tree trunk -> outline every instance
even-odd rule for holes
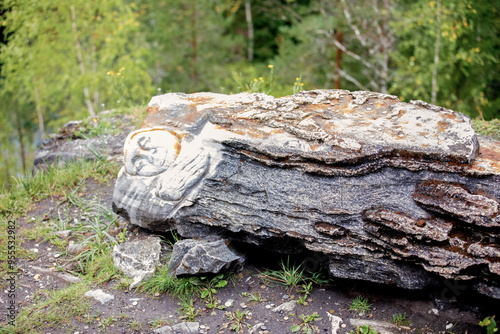
[[[72,30],[73,30],[75,46],[79,65],[82,76],[85,75],[85,67],[82,54],[82,50],[80,42],[78,38],[78,32],[76,23],[76,19],[75,6],[71,4],[71,10]],[[88,87],[84,87],[83,91],[86,105],[90,115],[95,118],[96,114],[93,106],[91,100]]]
[[[432,77],[431,103],[434,104],[436,103],[437,93],[438,88],[437,85],[437,80],[439,60],[439,56],[441,37],[441,0],[437,0],[437,17],[436,36],[435,53],[434,57],[434,61]]]
[[[22,123],[20,113],[18,107],[16,106],[15,110],[16,118],[16,122],[19,139],[20,145],[20,152],[22,165],[23,173],[26,171],[26,157],[24,144],[23,133]],[[38,91],[36,94],[38,95]],[[42,121],[43,123],[43,118]]]
[[[337,47],[336,60],[336,64],[335,83],[334,88],[336,89],[340,89],[341,85],[341,78],[340,71],[341,69],[342,51],[339,47]],[[342,44],[343,40],[343,34],[339,27],[336,33],[336,39],[338,43],[338,44]]]
[[[247,57],[249,62],[253,61],[254,55],[254,31],[250,0],[245,0],[245,12],[248,29],[248,55]]]
[[[36,110],[38,118],[39,128],[41,139],[42,142],[45,138],[45,133],[44,124],[43,113],[38,88],[37,88],[35,80],[33,80],[34,86],[34,93]]]

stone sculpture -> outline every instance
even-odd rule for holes
[[[404,103],[393,96],[369,92],[350,92],[342,90],[316,90],[276,99],[264,94],[247,94],[227,95],[207,93],[188,94],[174,93],[154,97],[149,104],[147,117],[142,127],[128,136],[124,148],[124,165],[117,178],[114,194],[113,209],[134,224],[156,231],[169,231],[172,227],[185,237],[202,238],[209,235],[255,244],[284,252],[301,249],[313,251],[333,276],[393,284],[415,290],[446,279],[463,281],[484,294],[500,299],[500,249],[498,245],[500,234],[500,143],[489,138],[476,136],[469,119],[459,113],[419,101]]]

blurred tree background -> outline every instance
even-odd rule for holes
[[[243,91],[264,92],[276,96],[292,94],[302,89],[337,88],[352,90],[371,90],[397,95],[403,100],[420,99],[484,119],[500,118],[500,0],[191,0],[2,0],[0,4],[1,26],[0,75],[0,184],[10,184],[13,176],[19,176],[30,170],[35,150],[47,136],[68,121],[92,117],[104,110],[145,106],[153,94],[179,91],[187,93],[201,91],[236,93]]]

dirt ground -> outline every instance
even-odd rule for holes
[[[425,291],[411,291],[357,281],[335,279],[327,286],[315,286],[307,299],[307,305],[297,305],[290,311],[273,312],[274,307],[299,298],[298,287],[293,289],[274,284],[267,284],[259,274],[268,269],[279,269],[279,255],[263,254],[252,248],[239,247],[239,252],[246,253],[247,261],[242,271],[233,275],[226,287],[222,288],[216,295],[220,305],[229,305],[223,310],[206,308],[204,302],[198,296],[194,305],[199,314],[194,320],[200,324],[199,333],[232,333],[227,312],[246,311],[242,329],[244,333],[291,333],[292,326],[300,324],[300,316],[317,313],[320,319],[310,322],[312,333],[332,333],[331,315],[340,317],[343,322],[337,333],[347,333],[356,328],[356,319],[390,324],[394,314],[405,314],[410,323],[387,330],[386,333],[486,333],[485,329],[478,326],[479,321],[496,313],[499,319],[500,302],[476,294],[468,287],[449,281],[443,281],[442,285]],[[44,329],[46,333],[153,333],[155,328],[182,322],[178,299],[163,293],[157,296],[117,288],[119,282],[113,280],[92,289],[100,289],[114,296],[114,300],[103,304],[91,298],[92,311],[89,319],[74,319],[71,326]],[[51,243],[31,239],[22,246],[26,249],[37,250],[36,258],[19,260],[23,275],[19,282],[17,301],[21,308],[28,306],[33,295],[42,288],[50,290],[62,288],[71,284],[48,270],[58,264],[64,265],[64,259],[56,256],[57,251]],[[20,229],[29,228],[33,218],[53,216],[59,199],[53,198],[38,202],[36,209],[19,220]],[[101,202],[110,206],[114,182],[104,185],[88,182],[86,191],[87,197],[100,198]],[[349,310],[352,300],[358,296],[366,298],[373,307],[365,314]],[[128,225],[130,239],[146,237],[151,232]],[[260,294],[262,301],[251,303],[244,293]],[[3,293],[0,303],[7,304]],[[3,313],[0,323],[6,319]]]

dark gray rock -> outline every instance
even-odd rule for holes
[[[237,270],[241,268],[244,262],[244,258],[236,254],[229,249],[225,241],[221,239],[212,241],[204,240],[185,239],[175,242],[169,265],[169,271],[176,276],[190,274],[188,275],[207,274],[211,273],[215,274],[229,270]]]
[[[156,231],[175,229],[184,237],[199,238],[214,236],[258,245],[262,248],[284,252],[311,251],[318,255],[312,260],[328,267],[333,276],[392,284],[409,289],[417,289],[449,279],[468,282],[481,292],[495,297],[500,284],[499,230],[500,174],[500,142],[475,135],[468,118],[456,112],[417,101],[403,103],[393,96],[367,92],[351,92],[339,90],[317,90],[277,99],[263,94],[226,95],[205,93],[191,94],[166,94],[152,99],[143,127],[131,133],[125,141],[124,166],[118,176],[114,192],[113,209],[132,223]]]

